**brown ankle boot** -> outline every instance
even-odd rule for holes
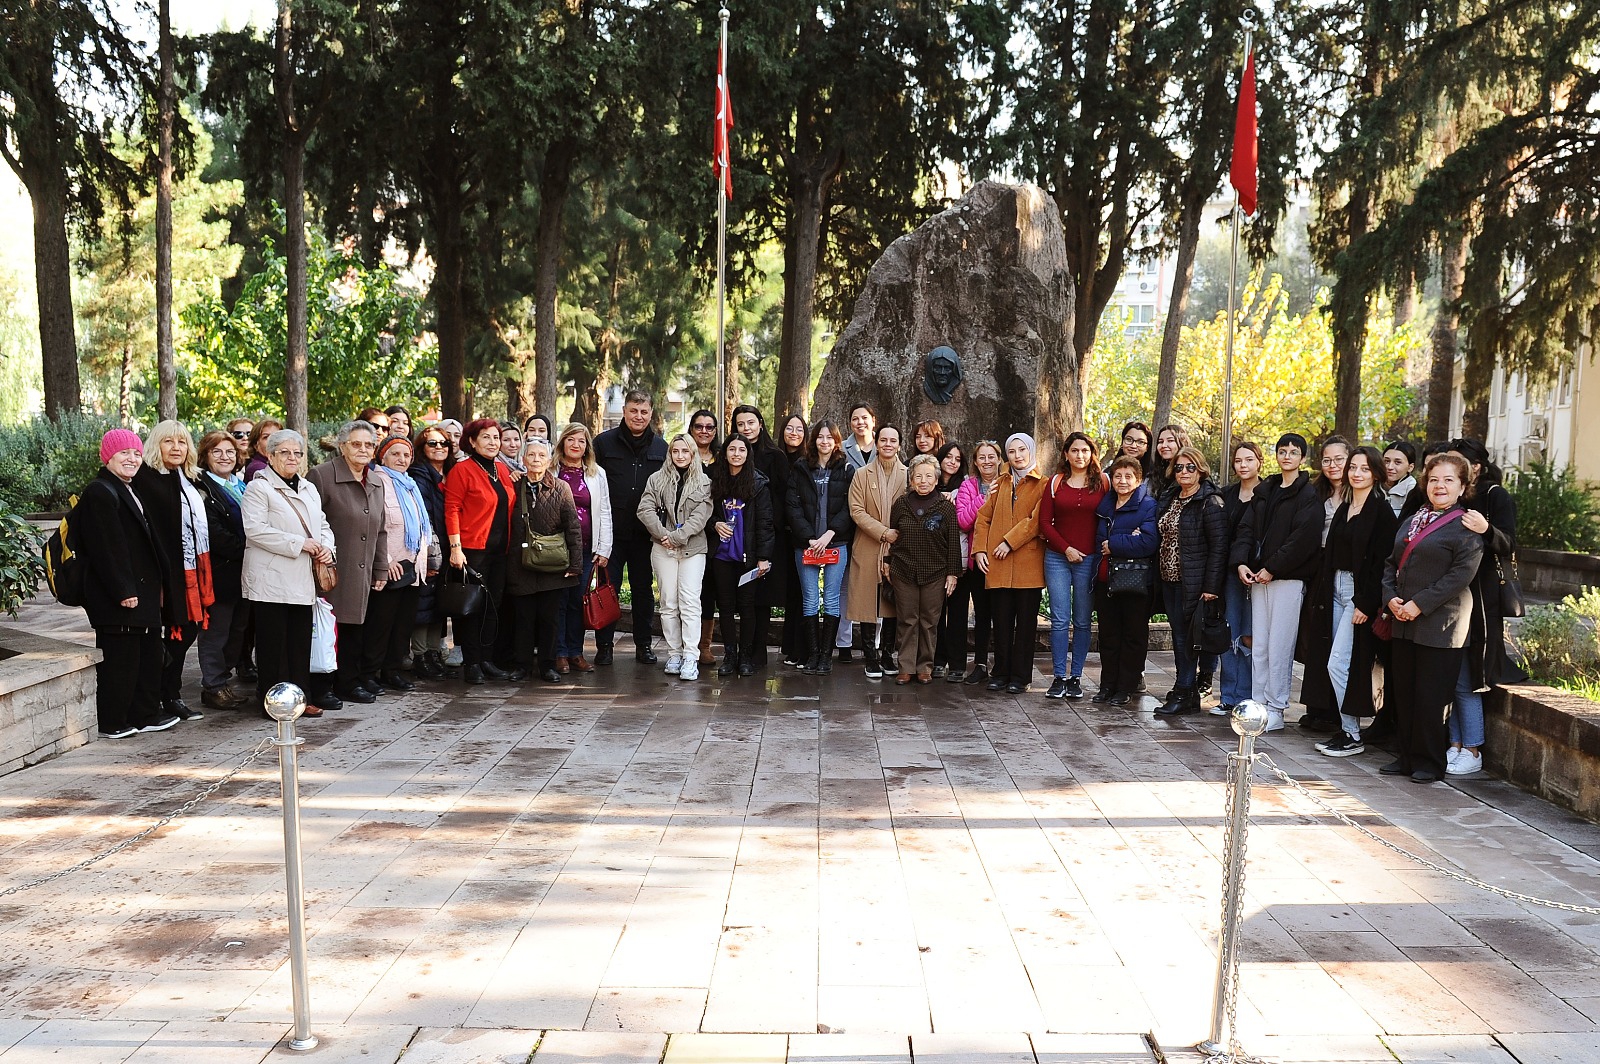
[[[717,661],[711,649],[715,622],[714,619],[704,619],[702,621],[698,663],[702,665],[713,664]]]

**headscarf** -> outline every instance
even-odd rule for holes
[[[1028,458],[1028,466],[1024,473],[1032,470],[1037,465],[1037,449],[1035,439],[1023,431],[1012,434],[1005,439],[1002,457],[1008,470],[1016,476],[1015,466],[1010,463],[1009,452],[1012,443],[1018,441],[1023,442],[1027,448]]]
[[[424,500],[414,479],[407,473],[379,465],[380,469],[388,476],[395,488],[395,494],[402,513],[407,554],[415,556],[431,532],[430,522]]]

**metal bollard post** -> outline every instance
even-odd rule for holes
[[[1257,756],[1253,750],[1255,738],[1265,732],[1268,722],[1268,711],[1266,705],[1247,699],[1234,707],[1230,722],[1239,739],[1239,751],[1229,755],[1227,827],[1225,841],[1222,919],[1209,1038],[1195,1046],[1200,1053],[1231,1060],[1237,1057],[1236,1007],[1239,921],[1243,892],[1247,832],[1253,766]],[[1228,1039],[1224,1043],[1224,1025]]]
[[[303,881],[300,830],[297,747],[305,742],[295,734],[295,722],[305,710],[305,695],[301,688],[291,683],[278,683],[266,693],[264,707],[277,723],[277,734],[272,744],[279,748],[283,807],[283,824],[294,1026],[292,1036],[287,1044],[290,1049],[303,1051],[315,1048],[319,1041],[310,1033],[309,994],[306,966]]]

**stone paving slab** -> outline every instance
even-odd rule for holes
[[[1124,711],[945,684],[906,688],[866,681],[858,670],[683,684],[624,655],[596,677],[561,685],[437,686],[304,723],[301,761],[313,1026],[323,1043],[308,1055],[274,1047],[290,1022],[276,765],[263,759],[190,815],[90,869],[0,901],[0,1061],[398,1061],[537,1061],[804,1060],[1141,1061],[1153,1059],[1144,1033],[1174,1062],[1208,1029],[1223,846],[1222,773],[1235,737],[1217,717],[1155,718],[1152,699]],[[1429,871],[1332,819],[1261,771],[1255,788],[1242,933],[1240,1033],[1247,1050],[1286,1062],[1371,1061],[1600,1061],[1600,920],[1511,901]],[[1384,755],[1326,759],[1294,728],[1260,743],[1284,770],[1385,839],[1503,887],[1589,906],[1600,900],[1600,830],[1490,779],[1423,788],[1375,774]],[[0,888],[70,865],[132,834],[240,761],[270,727],[247,713],[214,713],[157,736],[96,743],[0,781]],[[23,623],[65,638],[88,639],[79,613],[28,606]],[[1148,685],[1164,690],[1169,659],[1155,655]]]

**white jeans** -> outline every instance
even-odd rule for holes
[[[1252,585],[1251,597],[1253,642],[1252,649],[1252,698],[1280,714],[1288,709],[1291,693],[1293,663],[1305,585],[1302,580],[1275,579],[1268,583]]]
[[[701,616],[701,594],[707,558],[705,553],[686,555],[680,551],[667,549],[658,543],[652,546],[651,563],[659,586],[660,604],[659,613],[664,638],[669,655],[697,654]]]
[[[1352,658],[1355,627],[1352,619],[1355,609],[1353,602],[1354,574],[1347,571],[1337,571],[1335,577],[1332,617],[1332,642],[1328,666],[1328,674],[1336,696],[1336,703],[1341,708],[1341,724],[1347,735],[1358,736],[1360,728],[1360,720],[1342,711],[1346,702]]]

